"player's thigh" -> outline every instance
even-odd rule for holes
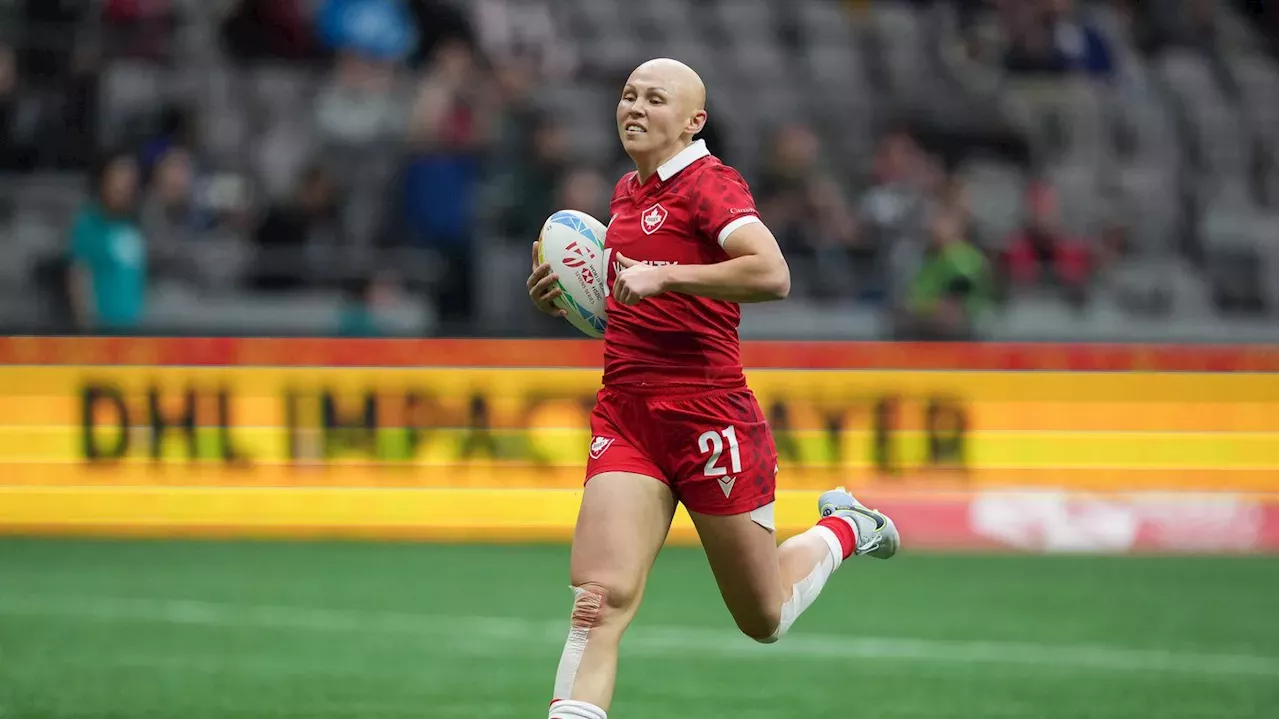
[[[750,514],[722,515],[703,514],[690,510],[691,516],[726,606],[742,631],[753,638],[762,639],[772,634],[780,622],[782,605],[785,598],[781,580],[775,534]]]
[[[583,587],[603,595],[603,603],[614,610],[633,611],[639,600],[647,576],[668,534],[676,505],[674,496],[668,485],[656,478],[632,472],[606,471],[590,478],[586,485],[576,525],[571,553],[570,579],[573,587]]]
[[[670,445],[665,453],[674,459],[670,470],[677,495],[692,516],[726,605],[743,631],[756,638],[769,636],[776,628],[783,598],[773,520],[777,465],[776,446],[763,413],[752,392],[743,389],[662,402],[657,410]]]

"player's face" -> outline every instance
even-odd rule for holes
[[[665,86],[655,79],[638,73],[631,77],[623,89],[616,115],[619,135],[625,150],[632,155],[643,154],[668,147],[679,140],[689,119],[677,94],[669,84]]]

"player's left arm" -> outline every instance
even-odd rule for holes
[[[692,223],[698,232],[721,246],[728,258],[720,262],[702,265],[672,265],[653,267],[638,265],[626,257],[616,257],[625,267],[615,284],[615,299],[626,304],[634,304],[647,297],[667,291],[738,303],[756,303],[785,299],[790,291],[790,272],[777,240],[760,218],[746,183],[737,172],[721,165],[701,182],[692,203],[696,208]]]
[[[665,287],[668,291],[739,303],[756,303],[782,300],[788,296],[791,282],[789,268],[776,239],[763,222],[752,222],[736,229],[725,239],[723,247],[730,259],[718,263],[703,265],[672,265],[660,269],[666,270]]]

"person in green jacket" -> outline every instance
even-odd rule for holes
[[[991,266],[983,252],[965,237],[963,216],[959,210],[949,208],[936,214],[930,226],[930,243],[920,267],[910,284],[906,300],[912,334],[939,339],[968,337],[972,334],[973,322],[989,307],[991,295]]]

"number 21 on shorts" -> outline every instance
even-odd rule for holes
[[[698,439],[699,451],[704,454],[711,453],[704,466],[704,476],[717,478],[723,492],[728,497],[736,480],[735,476],[726,476],[730,471],[735,475],[742,471],[738,439],[733,425],[718,431],[710,430],[701,434]],[[730,469],[720,465],[726,441],[728,443]]]

